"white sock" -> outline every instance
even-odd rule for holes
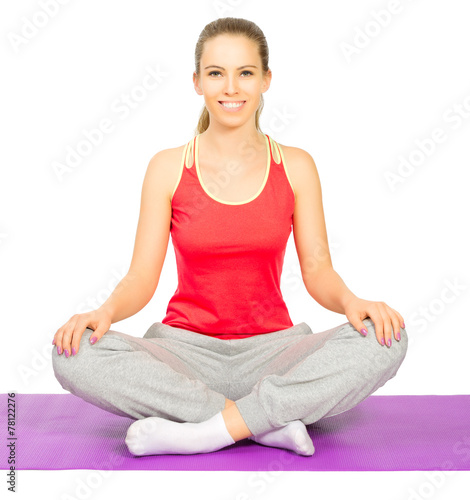
[[[248,439],[267,446],[290,449],[300,455],[307,456],[313,455],[315,450],[311,439],[304,424],[299,420],[295,420],[283,427],[273,429],[261,434],[250,436]]]
[[[227,429],[221,411],[208,420],[199,423],[185,422],[180,423],[158,417],[150,417],[135,421],[128,429],[125,441],[130,452],[135,455],[174,454],[191,454],[211,452],[235,443]]]

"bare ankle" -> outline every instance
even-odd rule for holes
[[[225,409],[233,405],[234,403],[235,405],[235,402],[227,398],[225,400],[225,406],[224,410]]]
[[[252,435],[237,407],[235,402],[231,402],[235,404],[230,405],[222,411],[222,416],[228,431],[232,438],[236,441],[243,439]],[[228,400],[229,402],[232,400]]]

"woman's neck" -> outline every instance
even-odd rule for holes
[[[218,159],[235,159],[248,156],[253,156],[265,149],[265,141],[264,134],[255,129],[246,130],[241,128],[227,129],[223,131],[218,131],[214,128],[209,127],[206,131],[199,135],[199,145],[206,151],[210,151],[212,156]]]

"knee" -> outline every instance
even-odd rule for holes
[[[75,380],[80,377],[80,374],[83,370],[84,362],[90,352],[91,345],[89,342],[90,335],[94,332],[90,328],[86,328],[81,338],[78,353],[74,356],[65,357],[64,353],[59,355],[57,351],[57,347],[53,345],[52,354],[52,363],[54,375],[63,388],[70,391],[70,381]]]
[[[397,355],[401,363],[403,361],[406,355],[408,348],[408,335],[406,329],[400,327],[400,334],[401,338],[400,341],[395,341],[394,343],[397,348]]]
[[[368,332],[368,336],[372,344],[371,349],[373,350],[370,354],[373,361],[379,372],[393,370],[397,371],[399,366],[401,365],[406,355],[408,348],[408,335],[406,330],[400,327],[400,334],[401,338],[398,342],[392,333],[392,342],[390,347],[381,345],[377,340],[375,328],[373,322],[367,319],[364,321],[367,326]]]
[[[405,329],[400,327],[400,339],[398,342],[392,332],[392,343],[390,348],[387,348],[389,354],[390,362],[396,364],[400,365],[403,361],[406,355],[408,347],[408,335]]]
[[[384,372],[385,371],[389,374],[389,378],[393,378],[397,373],[399,369],[405,358],[407,352],[408,346],[408,335],[405,329],[400,327],[400,334],[401,338],[398,342],[393,336],[391,347],[388,350],[389,360],[388,364],[385,368]]]

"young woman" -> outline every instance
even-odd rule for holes
[[[320,181],[313,158],[301,148],[282,146],[259,129],[259,118],[272,75],[268,65],[268,47],[262,31],[248,19],[220,18],[206,25],[196,45],[196,70],[193,77],[195,91],[204,97],[205,105],[195,136],[183,146],[158,152],[150,161],[143,184],[141,206],[133,256],[129,271],[106,302],[95,311],[75,315],[54,334],[53,372],[64,389],[108,411],[137,420],[127,429],[126,444],[133,455],[206,453],[217,450],[247,437],[263,445],[284,448],[309,457],[315,450],[305,425],[352,409],[395,375],[405,356],[408,342],[402,315],[385,303],[360,299],[350,291],[332,267],[323,212]],[[280,290],[280,278],[286,245],[292,228],[304,283],[310,295],[325,308],[347,316],[348,322],[315,335],[305,322],[293,325]],[[111,324],[135,314],[149,302],[159,282],[170,233],[175,251],[179,282],[162,322],[153,323],[142,339],[109,329]]]

